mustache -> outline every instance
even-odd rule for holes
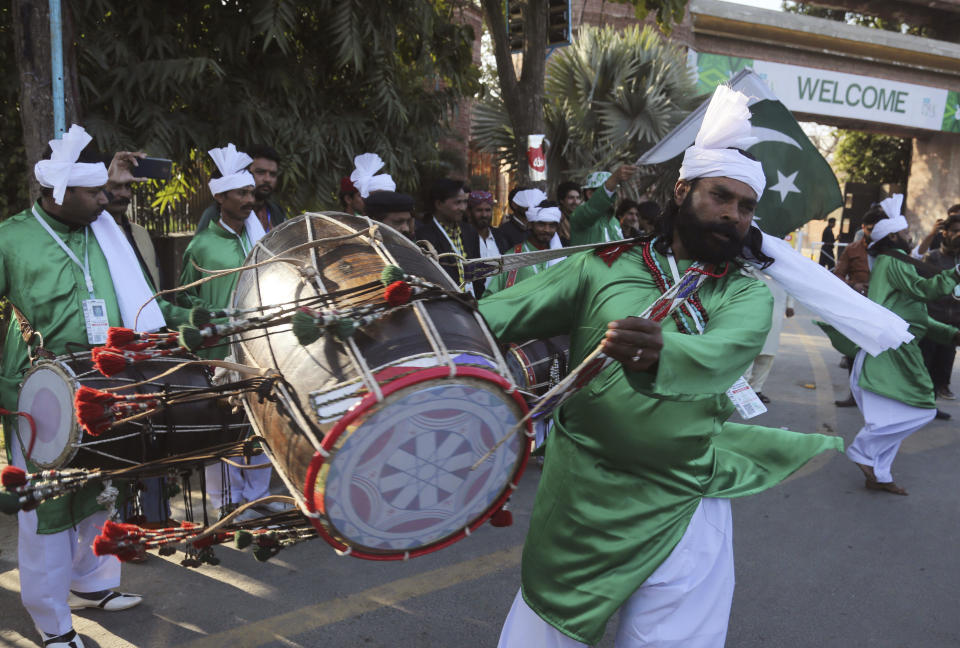
[[[726,235],[732,240],[742,240],[736,228],[732,223],[703,223],[698,223],[698,227],[702,232],[707,233],[714,232]]]

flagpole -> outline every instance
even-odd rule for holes
[[[64,97],[62,19],[60,0],[49,0],[51,52],[51,69],[54,137],[59,138],[65,133],[65,112]]]

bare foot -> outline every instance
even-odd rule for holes
[[[903,488],[898,486],[893,482],[878,482],[875,480],[866,479],[865,485],[868,490],[878,490],[887,492],[898,495],[907,496],[908,492]]]

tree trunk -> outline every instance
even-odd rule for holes
[[[522,71],[519,80],[516,75],[511,54],[506,22],[502,9],[503,3],[499,0],[482,0],[487,25],[492,37],[503,99],[513,130],[518,157],[521,162],[518,172],[518,184],[546,189],[546,181],[531,183],[529,175],[529,166],[526,162],[527,135],[544,133],[543,99],[547,36],[547,3],[540,0],[530,0],[522,3],[524,26],[524,41]]]
[[[49,7],[48,2],[33,0],[12,0],[12,16],[15,54],[20,81],[19,101],[31,196],[39,196],[39,187],[32,172],[35,163],[42,158],[49,141],[54,137],[52,94]],[[75,82],[77,76],[72,41],[68,32],[71,23],[66,2],[62,8],[64,36],[63,54],[65,85],[65,112],[67,128],[76,119],[77,109]]]

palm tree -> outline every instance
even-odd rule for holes
[[[619,163],[633,161],[676,126],[697,103],[695,82],[688,69],[685,55],[679,47],[666,42],[654,28],[634,26],[621,31],[610,28],[583,27],[573,45],[553,55],[548,63],[544,97],[546,132],[550,145],[547,152],[548,170],[551,187],[565,179],[581,180],[591,171],[611,168]],[[475,106],[473,134],[482,149],[496,153],[510,166],[518,163],[512,147],[512,132],[502,105],[495,97]],[[649,184],[655,176],[649,173],[645,184]]]

